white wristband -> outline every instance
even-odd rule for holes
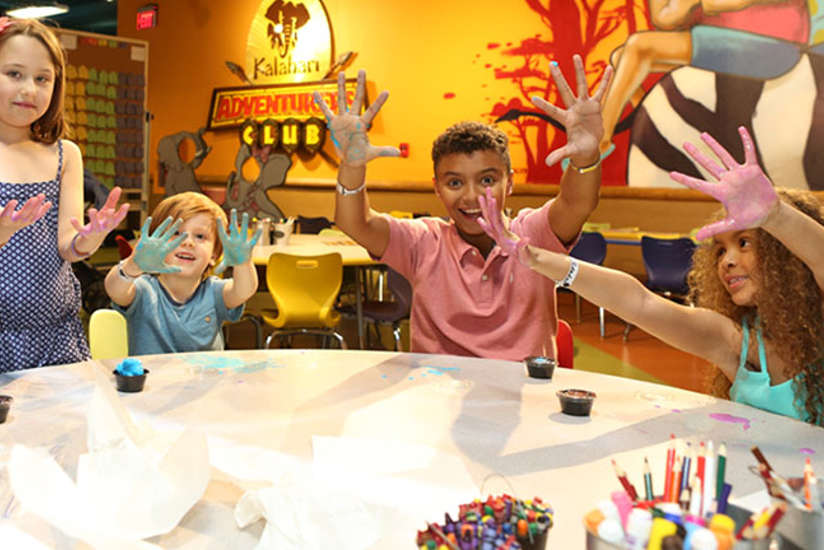
[[[557,282],[555,286],[566,288],[570,287],[574,281],[578,273],[579,269],[579,264],[577,260],[571,257],[570,258],[570,266],[568,271],[566,275],[562,280]]]
[[[358,187],[354,189],[349,189],[345,187],[338,181],[336,185],[337,192],[341,195],[345,196],[357,194],[364,190],[366,185],[366,180]]]

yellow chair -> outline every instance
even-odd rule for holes
[[[335,253],[313,256],[300,256],[274,252],[269,259],[266,272],[267,286],[277,308],[277,315],[270,311],[263,311],[263,321],[275,329],[266,339],[265,348],[269,348],[272,338],[290,337],[296,334],[314,334],[324,337],[324,345],[329,337],[335,337],[342,349],[347,349],[344,339],[335,329],[339,322],[341,316],[333,307],[342,283],[342,260],[340,254]]]
[[[115,359],[129,357],[127,321],[123,315],[112,309],[98,309],[91,314],[89,322],[89,339],[91,358],[96,359]]]
[[[324,228],[318,233],[320,237],[321,236],[334,237],[349,238],[347,234],[340,229],[332,228]]]

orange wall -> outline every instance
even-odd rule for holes
[[[500,49],[487,49],[487,43],[505,44],[539,34],[547,39],[547,27],[524,1],[468,0],[406,2],[351,0],[328,0],[324,3],[331,19],[336,55],[351,49],[358,54],[348,72],[352,77],[359,68],[366,69],[373,91],[387,89],[391,95],[370,133],[373,143],[395,145],[405,141],[411,145],[409,159],[380,159],[369,165],[369,180],[425,182],[431,179],[430,149],[433,138],[450,124],[465,119],[483,120],[495,102],[518,95],[510,82],[496,81],[487,63],[498,67],[507,62],[500,54]],[[228,60],[244,66],[247,33],[260,0],[198,0],[159,2],[159,27],[143,31],[135,31],[135,12],[146,0],[118,0],[119,35],[147,40],[150,44],[148,108],[155,116],[151,129],[150,163],[152,178],[156,177],[156,149],[159,138],[182,130],[195,131],[205,123],[214,87],[239,86],[240,82],[223,64]],[[236,132],[206,132],[206,140],[214,149],[196,172],[200,178],[225,180],[233,169],[238,143]],[[295,159],[288,178],[334,179],[334,168],[318,156],[306,164]],[[516,181],[525,181],[523,147],[516,143],[512,146]],[[447,91],[456,94],[452,100],[443,98]],[[603,48],[603,59],[607,58],[611,48]]]

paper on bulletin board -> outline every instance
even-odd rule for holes
[[[61,44],[65,50],[76,50],[78,42],[77,35],[64,33],[60,33],[58,34]]]
[[[141,62],[146,60],[146,48],[141,46],[132,46],[130,50],[130,54],[131,60],[136,61],[141,61]]]

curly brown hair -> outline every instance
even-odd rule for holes
[[[436,173],[438,164],[442,157],[453,153],[471,154],[477,151],[495,151],[505,163],[508,173],[511,169],[511,161],[508,148],[508,139],[505,133],[496,127],[484,123],[472,121],[465,121],[452,125],[433,141],[431,156],[433,161],[433,169]]]
[[[765,230],[758,228],[755,232],[754,249],[759,265],[759,287],[755,297],[756,306],[743,307],[735,304],[718,276],[716,246],[712,240],[704,241],[696,250],[693,257],[693,266],[688,276],[691,303],[716,311],[740,324],[744,318],[754,319],[757,312],[763,334],[780,356],[797,358],[794,369],[784,374],[794,378],[794,393],[798,396],[806,396],[804,407],[811,423],[821,425],[824,420],[824,323],[823,295],[810,268],[779,241]],[[779,198],[824,226],[824,214],[819,200],[809,191],[777,189]],[[710,382],[710,390],[717,395],[728,396],[731,383],[719,371]],[[714,220],[721,219],[725,216],[723,209],[715,215]]]
[[[31,137],[32,141],[48,144],[52,144],[62,137],[67,129],[64,119],[64,100],[65,78],[66,55],[57,37],[48,26],[35,19],[10,19],[11,23],[0,35],[0,47],[11,38],[18,35],[29,36],[41,42],[48,52],[54,67],[54,85],[49,105],[45,113],[30,125]]]

